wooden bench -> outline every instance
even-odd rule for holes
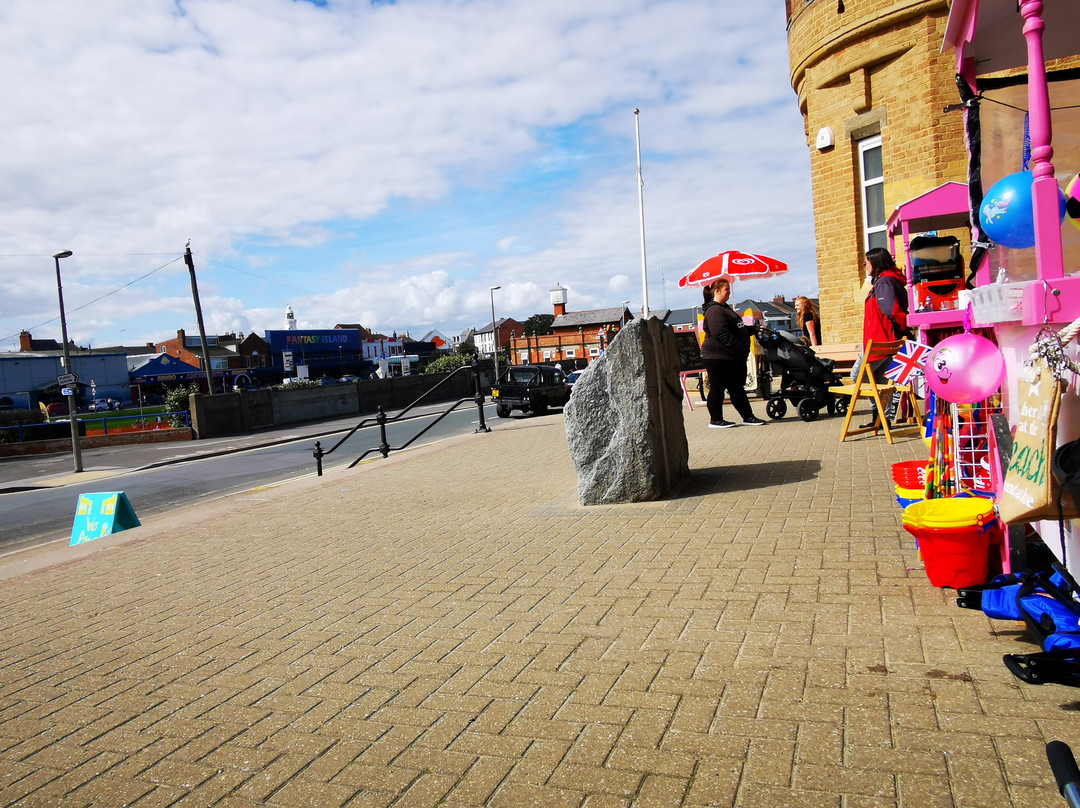
[[[835,363],[835,373],[842,376],[849,374],[862,351],[862,346],[858,341],[854,342],[823,344],[818,346],[812,346],[814,353],[821,358],[831,358]]]

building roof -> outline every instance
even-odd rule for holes
[[[361,338],[365,339],[378,337],[383,338],[382,335],[377,335],[358,323],[356,324],[336,324],[333,329],[345,329],[358,330],[361,334]]]
[[[149,352],[156,353],[156,349],[153,343],[136,346],[131,346],[117,345],[98,348],[93,348],[93,353],[125,353],[129,355],[141,355]]]
[[[690,308],[686,308],[670,310],[664,321],[667,325],[692,325],[696,324],[696,312],[700,311],[700,307],[694,307]]]
[[[431,330],[424,335],[420,341],[425,342],[433,342],[438,348],[443,349],[450,347],[450,340],[438,330]]]
[[[29,339],[29,350],[41,352],[58,351],[62,351],[62,344],[54,339]]]
[[[147,354],[127,357],[127,365],[131,381],[148,380],[155,380],[162,376],[175,377],[182,379],[192,379],[205,378],[205,371],[163,352],[159,354]]]
[[[614,323],[620,323],[624,321],[627,311],[626,307],[621,306],[617,307],[596,310],[565,313],[555,318],[551,325],[551,329],[566,328],[572,328],[603,325]]]
[[[485,334],[492,333],[493,329],[492,324],[489,322],[479,329],[471,332],[475,334]],[[496,322],[501,329],[505,324],[510,323],[517,325],[522,325],[512,318],[498,318]]]
[[[746,299],[732,306],[737,312],[742,313],[748,308],[753,312],[761,316],[767,320],[790,320],[794,310],[787,307],[782,308],[773,302],[761,301],[755,301],[750,299]]]

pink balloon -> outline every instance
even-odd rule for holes
[[[925,375],[930,389],[940,398],[953,403],[973,403],[987,399],[996,392],[1001,385],[1005,372],[1005,361],[999,349],[993,342],[976,334],[962,333],[947,338],[932,349],[926,362]]]

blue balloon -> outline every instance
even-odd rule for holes
[[[1033,175],[1030,171],[1021,171],[1006,176],[993,185],[985,195],[980,210],[980,222],[983,230],[993,242],[1006,247],[1018,249],[1029,248],[1035,246],[1035,234],[1032,197]],[[1066,214],[1066,198],[1059,188],[1061,222]]]

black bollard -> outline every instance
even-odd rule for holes
[[[485,398],[481,387],[478,363],[474,362],[472,368],[476,393],[474,400],[478,408],[479,420],[479,425],[473,434],[482,433],[487,433],[492,430],[486,425],[484,411],[484,402]]]
[[[378,410],[376,419],[380,429],[381,439],[379,450],[384,459],[389,456],[390,448],[387,439],[386,426],[387,418],[383,407],[380,403]]]

